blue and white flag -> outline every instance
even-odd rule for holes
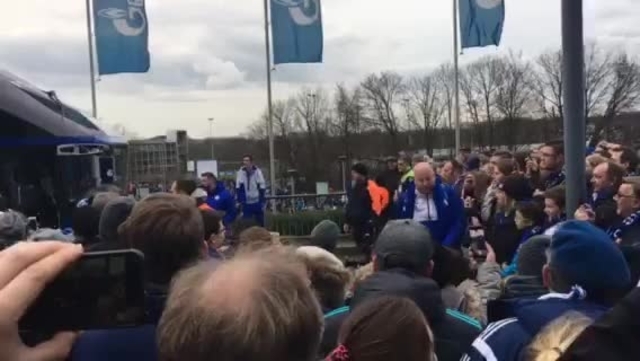
[[[481,47],[500,44],[505,17],[505,7],[504,0],[460,0],[460,35],[462,48]]]
[[[322,62],[323,54],[323,33],[320,0],[271,0],[271,19],[273,46],[273,56],[275,64],[288,63],[311,63]]]
[[[150,66],[150,55],[148,49],[148,20],[146,14],[144,0],[93,0],[94,23],[99,74],[134,73],[143,73],[148,71]]]

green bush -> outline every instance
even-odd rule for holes
[[[291,214],[285,213],[268,213],[266,216],[266,223],[269,230],[273,232],[277,232],[284,236],[308,236],[316,225],[323,220],[328,219],[337,223],[341,228],[344,223],[345,214],[343,210],[333,210],[329,211],[305,211]]]

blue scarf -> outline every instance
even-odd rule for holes
[[[543,228],[539,226],[535,226],[525,229],[520,240],[520,244],[522,244],[532,237],[539,235],[543,233]]]
[[[562,171],[554,173],[549,174],[549,175],[546,180],[545,178],[544,184],[545,190],[561,185],[565,183],[565,174],[563,169]]]
[[[545,221],[544,227],[543,227],[545,230],[550,228],[561,222],[563,222],[567,220],[566,214],[564,213],[563,212],[560,216],[552,218],[552,219],[547,218]]]
[[[619,227],[614,227],[610,228],[607,232],[613,240],[619,239],[625,232],[625,231],[634,226],[640,224],[640,211],[636,211],[636,212],[632,214],[624,219]]]

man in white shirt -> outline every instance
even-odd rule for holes
[[[456,194],[454,189],[441,181],[430,164],[423,162],[417,164],[414,168],[414,179],[402,193],[399,198],[399,219],[411,219],[419,222],[429,229],[434,240],[445,246],[458,249],[465,229],[466,221],[462,200]]]

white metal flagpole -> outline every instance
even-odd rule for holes
[[[265,37],[266,59],[267,92],[268,112],[268,122],[267,126],[268,134],[269,152],[270,182],[271,196],[275,196],[276,192],[275,158],[274,144],[273,123],[272,95],[271,72],[271,52],[269,28],[269,0],[264,0],[264,19]],[[275,212],[276,208],[275,199],[272,199],[272,211]]]
[[[94,55],[93,34],[92,17],[91,0],[86,0],[86,10],[87,32],[88,39],[89,57],[90,78],[91,90],[92,112],[93,119],[97,119],[97,108],[96,89],[95,64]]]
[[[458,0],[453,0],[453,36],[454,70],[454,111],[455,133],[455,151],[456,155],[460,151],[461,145],[461,130],[460,115],[459,92],[459,46],[458,23]]]

